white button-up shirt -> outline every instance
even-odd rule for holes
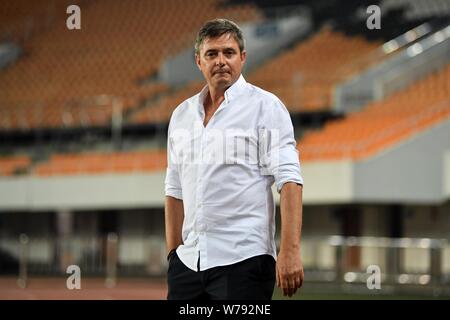
[[[198,258],[200,271],[219,266],[232,264],[257,255],[270,254],[276,259],[275,228],[275,206],[271,186],[275,183],[279,193],[285,182],[303,183],[292,123],[289,113],[281,101],[274,95],[248,83],[242,76],[224,93],[224,100],[205,127],[203,124],[205,115],[203,103],[206,96],[209,92],[207,86],[198,94],[186,100],[177,107],[171,117],[168,133],[168,165],[165,183],[165,195],[183,200],[184,210],[184,219],[182,233],[183,244],[177,248],[177,253],[182,262],[192,270],[198,271]]]

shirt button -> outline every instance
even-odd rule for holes
[[[200,203],[196,206],[199,208],[203,207],[202,206],[202,204]]]

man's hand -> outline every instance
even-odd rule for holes
[[[293,249],[288,251],[280,251],[278,255],[276,266],[276,278],[277,286],[283,290],[283,295],[286,296],[292,297],[302,285],[304,277],[304,272],[300,254],[300,250]]]

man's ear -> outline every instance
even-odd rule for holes
[[[243,65],[245,64],[246,60],[246,52],[244,49],[241,54],[241,60]]]
[[[201,71],[200,58],[201,57],[197,54],[195,54],[195,61],[200,71]]]

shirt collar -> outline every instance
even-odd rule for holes
[[[242,74],[241,74],[237,81],[225,91],[224,95],[225,97],[225,101],[227,104],[237,96],[245,89],[246,85],[246,81],[243,76]]]
[[[225,104],[227,104],[231,101],[241,93],[242,93],[245,88],[247,83],[242,74],[241,74],[237,81],[226,90],[224,94],[225,102]],[[202,114],[203,112],[203,103],[206,97],[206,96],[209,92],[208,85],[205,85],[201,91],[200,92],[198,98],[198,104]]]

